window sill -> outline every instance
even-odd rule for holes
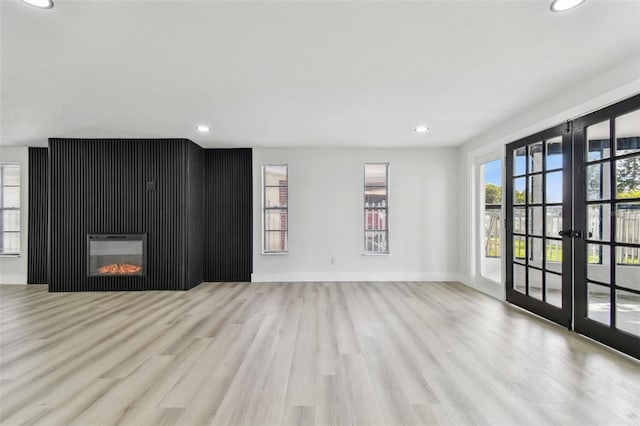
[[[0,258],[20,258],[21,256],[21,254],[17,253],[19,254],[0,254]]]
[[[286,252],[262,252],[261,255],[266,256],[278,256],[287,255],[289,254],[288,251]]]
[[[363,252],[363,256],[389,256],[392,254],[389,252]]]

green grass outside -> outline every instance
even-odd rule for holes
[[[546,261],[553,262],[562,262],[562,246],[546,246]],[[488,249],[486,255],[488,257],[500,257],[500,237],[492,237],[489,242]],[[514,240],[514,258],[523,259],[526,257],[526,243],[522,240]],[[591,253],[588,257],[588,264],[600,264],[600,255]],[[640,263],[638,259],[628,258],[629,259],[624,259],[617,264],[639,265]]]

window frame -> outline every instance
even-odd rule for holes
[[[22,167],[20,163],[12,162],[2,162],[0,165],[0,237],[2,241],[0,257],[19,257],[22,253],[22,211]],[[4,231],[4,211],[19,211],[19,216],[18,231]],[[4,189],[5,187],[18,188],[18,207],[4,207]],[[14,166],[18,167],[19,176],[18,177],[18,185],[5,185],[4,178],[4,166]],[[6,233],[17,234],[18,236],[19,248],[17,252],[4,252],[4,236]]]
[[[288,210],[289,204],[289,196],[288,185],[289,171],[288,164],[284,163],[270,163],[261,165],[262,187],[262,255],[287,255],[289,252],[288,247],[289,249],[289,229],[288,222],[289,214]],[[283,187],[287,189],[287,203],[285,207],[266,207],[266,192],[267,188],[283,188]],[[286,228],[278,230],[266,230],[266,224],[267,220],[266,215],[268,211],[286,211]],[[266,171],[267,167],[284,167],[286,175],[286,185],[266,185]],[[286,249],[282,250],[267,250],[266,243],[267,239],[266,238],[267,232],[284,232],[285,232]]]
[[[390,190],[390,162],[365,162],[363,169],[363,223],[363,254],[366,256],[385,256],[390,255],[389,220]],[[366,169],[368,165],[385,165],[385,186],[367,186],[367,180]],[[367,188],[385,188],[386,194],[386,200],[385,207],[367,207],[366,202]],[[373,232],[371,231],[384,232],[386,236],[386,251],[367,251],[367,232]],[[373,209],[376,210],[383,210],[385,213],[385,229],[381,230],[367,229],[367,217],[366,212]]]

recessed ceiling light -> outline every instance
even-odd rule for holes
[[[426,133],[430,131],[430,129],[428,126],[420,125],[422,126],[418,126],[414,129],[416,133]]]
[[[208,126],[202,125],[198,125],[197,127],[196,125],[196,130],[204,133],[212,131],[210,130],[212,129]]]
[[[559,12],[566,11],[572,9],[576,7],[586,0],[553,0],[550,6],[550,10],[553,12]]]
[[[53,1],[54,0],[22,0],[23,2],[32,6],[33,6],[44,9],[49,9],[53,7],[54,6]]]

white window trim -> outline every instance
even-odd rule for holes
[[[261,216],[262,224],[262,235],[261,254],[267,256],[271,256],[288,255],[289,253],[288,249],[289,245],[289,226],[288,222],[289,216],[289,194],[288,185],[289,169],[288,164],[284,163],[279,164],[273,163],[270,163],[261,165],[261,176],[262,180],[261,184],[262,194],[262,212]],[[287,250],[271,251],[264,250],[266,241],[265,238],[266,232],[265,225],[266,205],[265,207],[266,199],[265,167],[273,166],[286,167],[287,185],[287,205],[285,209],[287,213],[287,226],[286,230],[287,246]]]
[[[366,232],[372,230],[367,230],[366,216],[363,214],[363,255],[366,256],[388,256],[391,254],[390,249],[390,228],[389,224],[390,198],[390,162],[365,162],[363,168],[363,213],[367,207],[364,205],[366,198],[366,165],[386,165],[386,186],[385,186],[387,195],[385,212],[386,211],[386,235],[386,251],[379,252],[367,251],[366,238]]]
[[[23,235],[22,222],[23,215],[22,209],[23,201],[22,197],[23,181],[23,168],[21,164],[17,162],[1,162],[0,166],[18,166],[20,171],[19,184],[17,187],[19,188],[19,207],[6,208],[0,205],[0,215],[2,215],[5,210],[17,210],[20,214],[19,231],[4,231],[0,233],[0,238],[2,238],[5,232],[13,232],[19,234],[20,248],[19,252],[4,253],[0,253],[0,257],[5,258],[16,258],[21,257],[23,248],[22,239]],[[0,176],[0,184],[3,188],[4,186],[3,176]],[[4,172],[0,170],[0,174]],[[16,187],[15,185],[10,187]]]

